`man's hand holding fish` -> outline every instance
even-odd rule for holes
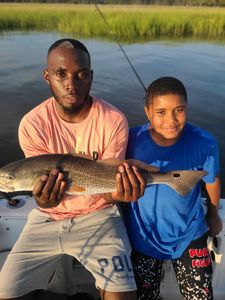
[[[121,164],[118,169],[119,172],[116,175],[116,186],[117,188],[115,192],[104,194],[106,200],[111,202],[112,201],[130,202],[137,201],[137,198],[138,199],[143,196],[145,188],[146,183],[144,178],[142,176],[138,170],[136,166],[132,165],[132,166],[125,162],[122,166]]]
[[[62,199],[67,185],[63,172],[59,172],[59,170],[55,168],[51,172],[49,176],[45,175],[41,176],[34,188],[32,192],[35,199],[39,207],[45,208],[54,207],[58,205]]]

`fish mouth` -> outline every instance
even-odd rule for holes
[[[10,185],[0,183],[0,192],[5,192],[6,193],[15,191],[15,188],[12,186],[8,186]]]

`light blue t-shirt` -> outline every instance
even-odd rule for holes
[[[171,188],[165,184],[153,185],[149,185],[146,189],[143,197],[136,202],[129,203],[125,215],[125,219],[129,235],[133,248],[147,255],[160,259],[172,259],[179,258],[191,241],[200,237],[207,231],[201,200],[200,183],[198,183],[193,190],[184,197],[179,195]],[[129,141],[127,151],[127,158],[134,158],[142,161],[147,164],[159,167],[162,172],[173,170],[203,170],[208,171],[208,175],[203,178],[206,183],[212,183],[219,172],[219,163],[217,142],[213,136],[207,132],[190,124],[186,124],[181,137],[175,144],[167,147],[161,146],[155,143],[152,139],[149,132],[149,123],[144,125],[130,129]]]

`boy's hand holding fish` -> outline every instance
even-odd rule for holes
[[[104,196],[105,199],[110,202],[118,201],[125,202],[132,202],[143,196],[146,183],[144,178],[138,170],[136,166],[132,165],[129,165],[126,161],[118,167],[118,172],[116,175],[116,191],[111,193],[105,193]],[[41,176],[34,188],[32,193],[37,202],[38,206],[45,208],[55,207],[59,204],[62,199],[66,189],[67,183],[64,174],[55,168],[51,172],[49,176],[45,175]]]

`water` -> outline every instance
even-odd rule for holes
[[[225,197],[225,78],[225,45],[199,42],[165,42],[161,41],[127,45],[123,47],[146,87],[153,80],[162,76],[173,76],[179,78],[186,86],[189,99],[189,120],[214,134],[218,141],[220,149],[222,187],[222,196]],[[0,77],[1,81],[0,90],[0,166],[23,157],[17,138],[17,129],[20,120],[25,113],[51,95],[48,87],[41,76],[45,66],[47,49],[52,42],[64,36],[54,33],[8,33],[0,37]],[[119,108],[126,114],[131,127],[146,121],[143,109],[144,90],[132,71],[124,56],[116,43],[88,39],[81,39],[86,45],[91,53],[94,78],[92,89],[92,93],[110,102]]]

